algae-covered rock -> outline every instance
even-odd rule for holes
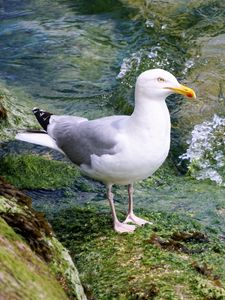
[[[47,265],[43,262],[41,258],[36,255],[19,235],[0,217],[0,278],[1,276],[0,285],[0,298],[3,299],[27,300],[36,299],[36,300],[41,299],[63,300],[68,298],[60,285],[54,277],[54,275],[50,273]]]
[[[44,219],[43,214],[36,212],[31,206],[31,201],[29,197],[17,190],[0,178],[0,214],[1,240],[0,263],[1,267],[0,294],[0,298],[7,299],[38,299],[69,299],[86,299],[82,286],[80,282],[78,273],[67,250],[57,241],[48,222]]]

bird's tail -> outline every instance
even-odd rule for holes
[[[26,131],[18,133],[15,138],[18,140],[43,146],[51,148],[63,153],[63,152],[57,145],[54,139],[51,138],[45,131],[29,130],[30,131]]]
[[[32,110],[37,120],[44,130],[28,130],[18,133],[15,138],[18,140],[24,141],[26,142],[35,144],[51,148],[63,153],[63,152],[57,145],[54,139],[47,134],[47,128],[50,122],[50,119],[52,115],[51,113],[43,111],[38,108],[35,108]]]

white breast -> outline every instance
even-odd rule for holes
[[[124,184],[128,184],[148,177],[154,173],[159,168],[166,158],[168,154],[170,142],[170,134],[169,132],[161,138],[148,136],[146,131],[146,134],[140,134],[135,136],[132,134],[121,137],[122,139],[117,148],[118,153],[114,155],[107,155],[107,154],[100,156],[92,155],[91,160],[91,168],[83,165],[81,167],[83,171],[92,177],[107,183]]]
[[[124,124],[118,129],[118,133],[116,137],[117,141],[117,145],[115,149],[115,154],[111,155],[106,154],[101,156],[93,155],[91,157],[91,168],[86,165],[82,165],[81,168],[86,174],[105,183],[128,184],[146,178],[154,173],[159,168],[166,158],[168,154],[170,145],[170,116],[165,101],[155,102],[147,103],[145,109],[145,114],[143,111],[143,106],[130,117],[126,120],[126,124]]]

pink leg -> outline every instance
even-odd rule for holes
[[[147,221],[136,216],[133,211],[133,194],[134,190],[133,188],[133,184],[129,184],[128,187],[129,204],[128,205],[128,214],[126,220],[125,219],[124,223],[133,223],[139,226],[141,226],[147,224],[152,224],[151,222]]]
[[[114,196],[112,192],[111,193],[112,185],[108,185],[107,188],[107,196],[111,209],[112,213],[113,221],[114,230],[119,233],[129,232],[133,232],[135,229],[136,228],[135,225],[130,225],[122,223],[118,220],[115,209],[115,207],[113,199]]]

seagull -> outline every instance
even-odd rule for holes
[[[196,98],[195,92],[190,88],[180,84],[174,76],[167,71],[160,69],[152,69],[144,72],[139,75],[136,81],[135,90],[135,106],[133,112],[130,116],[124,115],[117,115],[91,120],[81,117],[65,115],[59,116],[44,111],[37,108],[33,108],[33,113],[43,129],[42,131],[35,131],[19,133],[16,135],[16,139],[53,148],[63,153],[75,164],[79,166],[81,171],[86,175],[105,184],[107,188],[107,198],[111,207],[114,230],[119,233],[132,232],[139,226],[151,223],[139,217],[134,214],[133,205],[133,186],[134,182],[142,180],[152,175],[164,162],[168,154],[170,146],[170,134],[171,126],[170,115],[165,101],[166,97],[173,93],[181,94],[189,98]],[[113,184],[124,185],[128,185],[128,213],[124,222],[119,221],[117,217],[112,190]]]

